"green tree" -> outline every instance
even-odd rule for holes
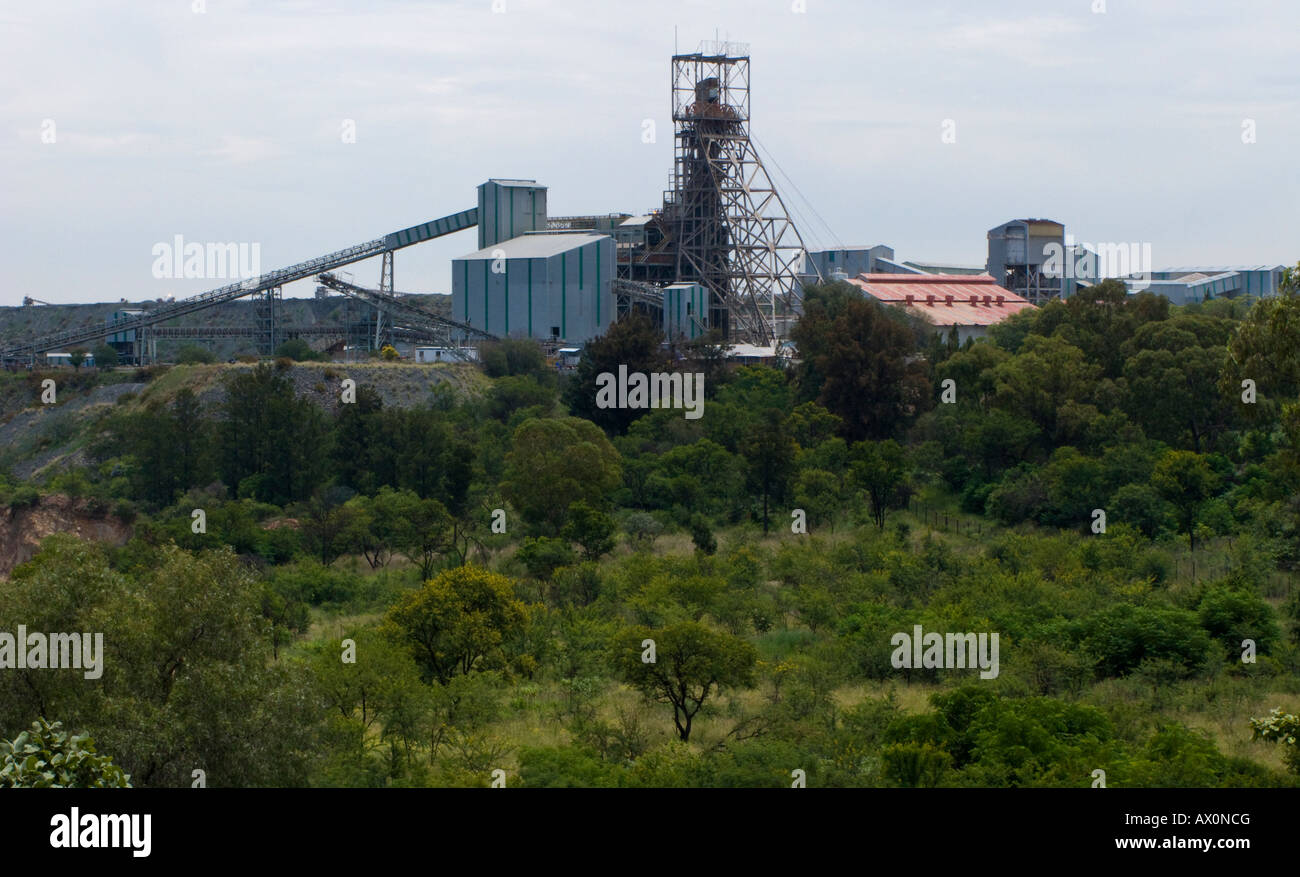
[[[1227,363],[1222,374],[1220,386],[1225,397],[1236,401],[1239,413],[1257,423],[1268,423],[1277,417],[1282,403],[1300,397],[1300,290],[1291,285],[1282,287],[1278,296],[1261,299],[1255,303],[1228,343]],[[1240,403],[1244,380],[1253,380],[1258,398],[1254,404]]]
[[[898,434],[931,404],[926,362],[917,355],[917,333],[907,325],[905,318],[878,304],[851,293],[832,293],[833,299],[829,304],[823,294],[805,300],[805,313],[791,333],[805,364],[799,376],[801,395],[813,398],[842,420],[844,437],[852,441],[868,438],[879,439]]]
[[[795,457],[798,445],[790,434],[786,417],[776,408],[765,409],[755,431],[743,445],[742,452],[747,464],[747,484],[751,494],[761,500],[764,534],[768,531],[770,522],[769,507],[772,502],[779,502],[785,499],[795,467]]]
[[[171,454],[175,459],[176,487],[183,492],[191,488],[208,485],[215,475],[213,456],[213,430],[196,395],[189,387],[183,387],[177,392],[170,408],[171,420],[170,427],[173,438]]]
[[[623,528],[629,545],[636,552],[647,551],[652,548],[656,539],[663,531],[663,527],[659,520],[649,513],[637,511],[630,514],[624,519]]]
[[[1158,461],[1149,482],[1174,509],[1179,531],[1188,535],[1190,549],[1195,550],[1195,528],[1200,510],[1206,499],[1213,495],[1219,484],[1219,479],[1202,455],[1186,451],[1170,450]]]
[[[275,351],[275,357],[286,357],[298,362],[309,361],[315,361],[325,358],[312,349],[308,342],[300,338],[292,338],[283,342]]]
[[[373,631],[363,631],[352,636],[355,660],[347,663],[341,661],[342,645],[341,640],[327,640],[318,645],[311,661],[320,692],[329,709],[343,719],[356,719],[364,741],[373,731],[387,733],[398,730],[397,721],[420,709],[423,694],[416,668],[405,649]],[[418,733],[413,724],[400,730],[407,730],[406,745],[413,744]]]
[[[358,386],[354,403],[341,406],[334,424],[331,464],[339,483],[363,493],[372,492],[384,483],[378,480],[376,473],[378,456],[386,450],[394,455],[405,451],[404,447],[393,448],[387,445],[381,435],[383,402],[378,392],[371,386],[363,384]],[[386,483],[390,486],[396,486],[395,479]]]
[[[1297,743],[1300,738],[1300,716],[1284,712],[1279,708],[1273,708],[1267,717],[1251,719],[1252,739],[1283,743],[1284,749],[1284,759],[1292,773],[1300,774],[1300,747]]]
[[[1143,324],[1124,345],[1129,355],[1124,364],[1128,414],[1152,437],[1174,444],[1185,444],[1198,453],[1224,429],[1230,418],[1232,409],[1219,390],[1218,383],[1225,357],[1225,345],[1230,327],[1230,322],[1201,315],[1183,314],[1164,321]]]
[[[1204,659],[1209,645],[1209,638],[1194,613],[1182,609],[1121,604],[1098,612],[1080,622],[1083,649],[1095,658],[1098,672],[1101,677],[1127,675],[1148,660],[1172,662],[1179,676],[1189,675]]]
[[[92,351],[96,366],[101,370],[106,370],[116,367],[119,363],[119,354],[115,348],[107,344],[101,344],[94,347]]]
[[[668,370],[668,362],[661,348],[663,337],[662,328],[644,315],[636,312],[613,323],[604,334],[587,341],[575,372],[568,380],[563,397],[572,414],[598,425],[612,435],[625,433],[633,421],[647,413],[649,409],[603,408],[597,405],[597,379],[603,372],[617,376],[622,365],[629,374],[637,372],[647,375]]]
[[[551,579],[557,569],[573,565],[577,559],[570,545],[564,540],[547,537],[525,538],[516,555],[523,564],[532,578],[544,581]]]
[[[1050,448],[1072,439],[1060,422],[1062,413],[1070,402],[1085,403],[1090,402],[1100,382],[1101,368],[1087,361],[1083,351],[1060,338],[1031,335],[1025,341],[1018,355],[994,367],[992,376],[995,384],[995,404],[1015,415],[1028,417],[1038,425]]]
[[[511,580],[496,573],[469,565],[444,571],[416,591],[406,593],[388,612],[386,626],[390,633],[411,650],[425,680],[434,680],[446,684],[453,676],[504,664],[503,643],[521,633],[527,621],[525,605],[516,598]]]
[[[505,478],[500,487],[503,494],[531,527],[546,535],[559,535],[567,521],[569,507],[580,500],[594,506],[602,503],[607,493],[617,487],[621,479],[620,455],[598,427],[585,420],[570,417],[555,419],[532,419],[524,421],[514,432],[506,461]]]
[[[358,537],[358,529],[361,524],[362,513],[356,506],[337,502],[338,489],[332,489],[328,491],[317,490],[306,503],[306,513],[298,516],[299,523],[304,545],[316,554],[322,564],[328,565],[341,555],[353,551],[362,551]]]
[[[452,518],[442,503],[435,499],[422,499],[410,490],[395,491],[385,488],[374,499],[373,516],[376,520],[389,521],[391,543],[394,549],[419,567],[422,579],[428,579],[432,574],[437,559],[452,549]]]
[[[162,506],[170,504],[178,494],[191,488],[209,484],[215,476],[212,425],[204,415],[197,399],[189,388],[181,388],[169,405],[154,397],[140,411],[112,414],[108,420],[107,438],[96,449],[98,457],[124,456],[128,463],[126,474],[133,496],[151,505]]]
[[[616,527],[614,520],[610,515],[582,500],[571,504],[569,511],[569,519],[563,530],[563,536],[571,542],[576,543],[582,550],[583,560],[594,561],[613,550],[615,544],[614,535]]]
[[[678,506],[714,515],[724,515],[736,507],[743,495],[744,483],[743,461],[712,440],[705,438],[686,444],[672,447],[643,463],[646,475],[640,500],[646,507],[668,509]],[[635,459],[627,466],[627,480],[634,480],[638,471],[637,464],[646,461],[646,457]],[[650,422],[648,417],[642,423]]]
[[[694,719],[707,700],[725,688],[751,686],[757,653],[750,643],[733,635],[716,631],[698,622],[684,621],[659,629],[639,628],[628,631],[618,638],[613,659],[625,681],[651,700],[673,705],[675,729],[681,741],[689,741]],[[643,660],[643,642],[648,639],[654,640],[655,658],[653,662]]]
[[[834,533],[835,515],[841,507],[842,501],[839,481],[833,473],[821,469],[811,468],[800,472],[796,480],[794,492],[794,504],[806,511],[811,521],[817,524],[827,524],[831,532]]]
[[[909,742],[885,744],[881,749],[882,772],[885,779],[893,786],[901,788],[930,788],[939,786],[952,767],[953,756],[929,742]]]
[[[717,540],[707,518],[703,515],[697,513],[691,516],[690,525],[690,530],[693,544],[696,550],[707,556],[715,554],[718,547]]]
[[[1170,518],[1170,508],[1159,492],[1148,484],[1138,483],[1131,483],[1118,488],[1107,505],[1110,510],[1110,520],[1114,522],[1124,522],[1136,527],[1148,538],[1156,538],[1168,525]]]
[[[548,367],[544,351],[535,339],[507,338],[483,343],[479,350],[479,361],[485,373],[492,378],[515,376],[531,377],[541,383],[551,383],[554,379],[554,371]]]
[[[78,347],[69,352],[69,361],[76,371],[79,371],[81,365],[85,362],[88,352],[85,348]]]
[[[883,529],[886,511],[897,492],[907,481],[911,468],[904,450],[898,443],[891,439],[877,443],[862,442],[853,447],[853,478],[867,493],[870,501],[873,519],[878,529]]]
[[[555,390],[550,385],[541,383],[533,376],[507,376],[495,380],[488,396],[487,405],[489,415],[506,424],[517,412],[523,411],[539,416],[546,416],[550,414],[555,402]]]
[[[1227,649],[1228,654],[1239,654],[1245,639],[1253,639],[1260,653],[1269,653],[1279,636],[1276,616],[1271,606],[1255,592],[1244,588],[1219,585],[1207,588],[1196,607],[1201,626]]]
[[[0,618],[23,618],[33,631],[104,631],[99,679],[91,684],[81,673],[26,669],[0,672],[0,712],[8,722],[27,724],[43,715],[58,714],[66,724],[85,730],[139,786],[189,786],[193,767],[201,764],[212,782],[225,786],[296,785],[306,782],[308,761],[320,719],[312,681],[296,663],[273,660],[269,627],[262,614],[263,585],[230,549],[191,554],[173,545],[141,548],[140,573],[113,570],[100,547],[59,534],[45,541],[37,556],[16,569],[0,596]]]
[[[322,533],[317,543],[324,559],[325,555],[360,554],[372,570],[386,565],[392,554],[391,532],[374,519],[371,497],[360,495],[350,498],[341,507],[328,511],[333,518],[328,527],[328,532]]]
[[[995,368],[1012,357],[1005,351],[990,343],[976,343],[970,349],[956,352],[936,367],[935,375],[937,386],[941,387],[944,380],[954,380],[956,395],[956,405],[977,408],[986,414],[991,408],[996,387],[993,376]]]
[[[222,478],[226,484],[246,492],[253,498],[281,505],[308,497],[324,481],[328,462],[330,433],[321,409],[309,400],[297,397],[290,379],[265,363],[253,369],[235,373],[227,381],[227,393],[218,428]]]

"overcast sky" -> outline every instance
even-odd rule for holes
[[[675,40],[683,52],[716,35],[750,44],[753,132],[803,195],[775,175],[810,247],[885,243],[901,258],[984,264],[987,229],[1013,217],[1056,218],[1081,242],[1150,242],[1155,266],[1295,263],[1300,256],[1299,4],[1291,0],[1105,0],[1045,0],[864,2],[860,0],[364,0],[99,0],[1,0],[0,10],[0,305],[17,305],[25,294],[54,303],[192,295],[222,281],[154,279],[152,247],[172,240],[259,243],[263,270],[278,268],[475,205],[475,185],[492,176],[533,178],[548,186],[551,215],[644,211],[659,204],[671,170],[670,62]],[[472,230],[396,254],[399,291],[450,292],[450,259],[477,248]],[[366,286],[378,283],[377,259],[351,269]],[[642,142],[644,119],[656,120],[656,142]],[[946,119],[955,122],[955,143],[941,142]],[[355,143],[344,142],[345,119],[355,122]],[[1251,119],[1256,143],[1242,142]],[[285,294],[310,293],[305,281]]]

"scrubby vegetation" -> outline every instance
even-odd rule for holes
[[[292,362],[229,370],[222,404],[208,407],[186,388],[146,404],[118,405],[99,419],[84,462],[41,488],[82,494],[137,515],[133,539],[117,549],[56,536],[0,590],[0,620],[32,630],[104,631],[107,667],[97,683],[70,671],[14,670],[0,674],[0,737],[47,718],[90,735],[136,785],[186,785],[197,767],[212,785],[488,785],[497,769],[520,786],[787,786],[798,769],[816,786],[1084,786],[1102,769],[1110,786],[1297,786],[1296,712],[1300,711],[1300,338],[1294,274],[1283,297],[1256,302],[1218,301],[1180,308],[1111,283],[1007,320],[987,339],[959,347],[837,285],[810,289],[795,337],[801,356],[791,367],[726,367],[715,344],[662,351],[653,326],[631,317],[588,346],[575,376],[559,377],[530,343],[508,340],[484,351],[485,394],[434,393],[424,404],[396,408],[361,381],[354,402],[328,411],[294,388]],[[594,376],[625,364],[631,370],[705,373],[705,415],[598,407]],[[896,665],[894,635],[922,630],[1000,635],[999,672]],[[32,484],[0,482],[5,501],[31,504]]]

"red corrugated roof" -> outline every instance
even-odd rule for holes
[[[908,309],[937,326],[983,326],[996,324],[1018,311],[1034,307],[1029,301],[1001,287],[988,275],[921,275],[899,274],[861,274],[848,280],[879,302]]]

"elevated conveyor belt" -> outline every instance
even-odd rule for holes
[[[31,356],[41,352],[91,341],[115,334],[143,328],[230,301],[274,288],[357,262],[475,226],[478,222],[477,207],[394,232],[377,239],[187,298],[153,308],[141,314],[91,327],[63,331],[18,343],[8,342],[0,353],[0,360],[11,360]]]
[[[321,284],[340,293],[365,301],[392,314],[394,318],[418,328],[432,329],[445,333],[460,333],[466,337],[494,340],[498,337],[470,325],[434,314],[389,293],[362,287],[347,282],[329,273],[322,273],[318,278]]]

